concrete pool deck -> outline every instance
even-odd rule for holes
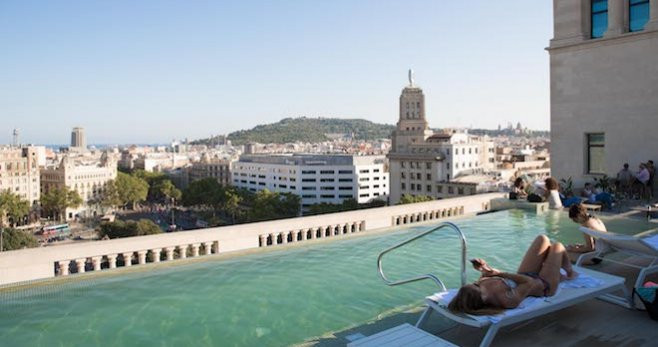
[[[494,340],[492,346],[627,346],[655,346],[658,339],[657,322],[650,319],[646,311],[632,310],[596,299],[592,300],[537,318],[501,329]],[[382,318],[345,330],[304,342],[301,346],[345,346],[353,335],[358,334],[368,336],[404,323],[415,324],[424,307],[420,305],[404,311],[389,314]],[[478,346],[487,329],[478,329],[456,324],[434,313],[422,328],[427,331],[461,346]],[[589,268],[625,277],[627,285],[630,289],[638,272],[616,264],[606,263]],[[652,274],[646,280],[658,281],[658,274]]]

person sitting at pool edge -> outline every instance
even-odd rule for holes
[[[456,313],[465,313],[479,315],[488,315],[500,313],[505,309],[515,308],[528,296],[540,297],[547,296],[552,296],[556,293],[560,280],[576,278],[577,274],[573,269],[563,245],[558,242],[552,244],[546,235],[541,235],[536,238],[528,249],[516,273],[506,273],[490,267],[483,259],[471,259],[474,268],[482,273],[479,280],[473,283],[462,286],[457,294],[449,304],[448,309]],[[564,277],[560,272],[561,267],[568,275]]]
[[[527,194],[525,190],[525,183],[523,179],[524,178],[518,177],[514,182],[514,183],[510,192],[509,197],[511,200],[515,200],[525,198],[527,198]]]
[[[556,179],[552,178],[553,177],[549,177],[545,179],[546,194],[545,197],[549,204],[549,209],[560,209],[563,207],[560,196],[558,190],[559,185]]]
[[[573,205],[569,210],[569,218],[578,224],[589,229],[602,232],[608,232],[604,224],[600,219],[589,214],[586,208],[582,203],[577,205]],[[595,240],[590,236],[583,233],[585,244],[575,244],[566,246],[567,251],[577,253],[587,253],[595,250]],[[601,260],[597,260],[593,259],[593,263],[597,263]]]

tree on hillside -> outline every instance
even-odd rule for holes
[[[47,192],[41,194],[40,201],[42,207],[46,215],[51,216],[57,221],[64,219],[64,214],[67,208],[76,208],[82,204],[83,200],[80,196],[77,191],[69,189],[67,186],[49,189]]]
[[[119,172],[116,179],[115,184],[119,200],[122,206],[129,206],[133,210],[138,203],[146,200],[149,188],[148,184],[145,180],[138,177]]]
[[[106,222],[102,223],[98,232],[99,238],[103,238],[106,236],[111,239],[118,238],[157,234],[162,233],[162,231],[157,224],[148,219],[141,219],[138,221],[131,221],[133,220],[125,221],[119,220],[112,222]]]
[[[398,203],[398,205],[405,204],[422,202],[431,201],[433,200],[433,198],[428,196],[424,195],[413,196],[408,194],[404,194]]]
[[[0,230],[7,225],[14,226],[19,221],[23,220],[29,213],[29,202],[22,199],[19,195],[15,194],[8,190],[0,191]]]

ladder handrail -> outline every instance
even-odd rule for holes
[[[406,279],[395,281],[389,280],[384,274],[382,266],[382,259],[385,254],[391,251],[414,241],[438,230],[448,227],[456,231],[460,238],[462,251],[461,256],[461,284],[462,286],[466,284],[466,256],[467,246],[465,237],[459,227],[453,223],[449,222],[444,222],[439,225],[427,231],[399,243],[386,249],[380,253],[377,259],[377,263],[379,275],[387,285],[392,286],[413,282],[425,279],[431,279],[437,283],[444,291],[448,290],[444,284],[439,278],[432,274],[426,274]]]

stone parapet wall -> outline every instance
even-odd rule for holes
[[[478,195],[411,204],[269,221],[153,235],[87,242],[11,251],[0,253],[0,285],[30,281],[91,271],[103,271],[119,267],[139,265],[149,263],[253,249],[261,247],[269,247],[311,239],[354,234],[411,223],[478,213],[489,210],[493,199],[504,197],[504,192]]]

